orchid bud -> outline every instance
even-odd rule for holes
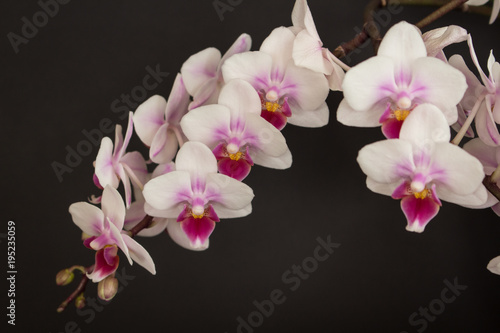
[[[75,305],[77,309],[83,309],[81,308],[85,307],[85,297],[83,293],[79,294],[75,300]]]
[[[99,282],[98,287],[98,295],[102,300],[109,301],[116,295],[118,288],[118,281],[115,277],[111,276],[108,276],[103,280]]]
[[[56,281],[57,285],[62,286],[70,284],[73,281],[74,277],[74,273],[68,269],[62,269],[56,276]]]

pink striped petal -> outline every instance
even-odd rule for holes
[[[154,275],[156,274],[155,265],[149,253],[137,242],[129,236],[125,234],[122,234],[123,239],[129,251],[131,258],[137,263]]]
[[[73,221],[81,230],[87,234],[92,236],[96,236],[100,235],[103,229],[104,225],[104,215],[102,211],[98,208],[85,202],[80,202],[72,204],[69,208],[69,213],[71,214]]]
[[[105,217],[107,217],[120,231],[123,227],[126,212],[124,203],[122,198],[118,191],[108,185],[103,191],[101,207]]]
[[[135,126],[135,131],[143,143],[148,146],[151,146],[154,137],[158,131],[161,125],[163,125],[165,121],[165,113],[167,102],[162,96],[154,95],[140,105],[135,112],[133,119]]]

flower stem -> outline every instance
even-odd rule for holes
[[[64,311],[68,304],[70,304],[74,299],[85,291],[89,279],[86,274],[92,272],[93,268],[94,270],[94,265],[91,266],[85,269],[85,272],[82,272],[82,278],[79,284],[76,289],[72,292],[68,298],[61,303],[57,309],[58,314],[59,313],[63,311]],[[80,270],[79,266],[73,266],[72,268],[74,267],[79,269]]]
[[[153,217],[148,215],[146,215],[138,224],[128,231],[128,233],[130,237],[134,237],[136,235],[142,230],[149,227],[151,224],[153,220]]]
[[[438,19],[442,17],[451,11],[463,5],[467,0],[452,0],[446,4],[442,6],[431,14],[416,24],[417,27],[421,29],[422,28],[428,25]]]
[[[497,185],[495,180],[494,182],[492,179],[493,174],[492,176],[485,176],[485,178],[483,180],[483,184],[492,195],[494,195],[500,202],[500,189]],[[494,173],[499,169],[497,167],[497,169]]]
[[[472,123],[473,119],[474,119],[481,104],[485,97],[485,94],[482,94],[478,99],[475,104],[471,112],[464,123],[455,137],[451,142],[452,143],[456,145],[459,145],[465,134]]]

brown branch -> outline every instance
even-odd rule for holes
[[[467,0],[452,0],[446,4],[442,6],[431,14],[423,19],[415,25],[420,29],[428,25],[438,19],[442,17],[451,11],[462,6]]]
[[[85,273],[82,273],[82,278],[78,286],[77,287],[70,295],[66,300],[61,303],[57,309],[57,312],[61,312],[64,311],[68,304],[69,304],[77,297],[81,294],[83,294],[86,288],[89,278],[87,277],[87,273],[89,273],[93,271],[94,267],[94,265],[91,266],[85,269]]]
[[[128,231],[130,237],[135,237],[138,233],[144,229],[149,227],[151,224],[153,220],[153,217],[148,215],[146,215],[138,224]]]
[[[491,181],[491,176],[488,176],[487,174],[483,180],[483,184],[492,195],[494,195],[500,202],[500,189],[497,185],[496,182]]]

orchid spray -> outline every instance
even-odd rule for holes
[[[344,125],[358,127],[380,127],[386,139],[367,145],[359,151],[357,160],[370,190],[399,200],[408,231],[421,233],[447,203],[478,209],[491,207],[500,216],[500,135],[496,125],[500,123],[500,65],[495,59],[492,51],[485,67],[480,64],[473,47],[472,37],[460,26],[450,26],[423,32],[425,27],[450,11],[459,8],[473,12],[487,1],[451,0],[417,24],[402,21],[390,27],[383,38],[373,22],[373,13],[392,2],[385,0],[372,0],[368,5],[364,28],[350,41],[331,50],[323,45],[306,0],[297,0],[291,14],[292,26],[275,28],[256,51],[251,51],[252,38],[246,34],[240,35],[224,54],[212,47],[202,50],[187,59],[177,75],[168,99],[155,94],[130,113],[124,136],[121,125],[116,125],[115,139],[103,138],[95,162],[94,182],[101,193],[92,195],[90,202],[77,202],[68,207],[72,220],[82,230],[82,244],[94,252],[94,262],[87,266],[76,265],[61,271],[55,279],[60,286],[70,284],[76,271],[82,272],[81,283],[57,309],[62,312],[72,300],[79,309],[85,306],[85,288],[89,280],[98,284],[98,296],[105,300],[113,299],[118,289],[118,281],[115,277],[122,253],[130,264],[136,263],[156,275],[154,260],[137,240],[137,236],[152,237],[166,232],[175,243],[189,250],[202,251],[209,247],[209,238],[221,221],[249,215],[252,211],[253,190],[243,182],[255,166],[286,170],[292,166],[292,155],[282,131],[285,126],[320,127],[329,123],[330,113],[336,109],[336,119]],[[351,68],[340,60],[369,39],[377,54]],[[461,42],[479,73],[479,80],[468,67],[461,55],[446,56],[443,48]],[[127,150],[134,131],[148,150],[147,154]],[[341,91],[344,97],[339,106],[330,106],[325,102],[330,91]],[[487,12],[491,24],[499,13],[500,1],[494,0],[492,9]],[[500,257],[496,257],[487,266],[492,273],[500,274]],[[459,147],[464,136],[474,137],[474,128],[478,137]],[[457,131],[453,141],[450,127]],[[124,194],[118,192],[121,183]],[[409,6],[419,1],[408,1]]]

